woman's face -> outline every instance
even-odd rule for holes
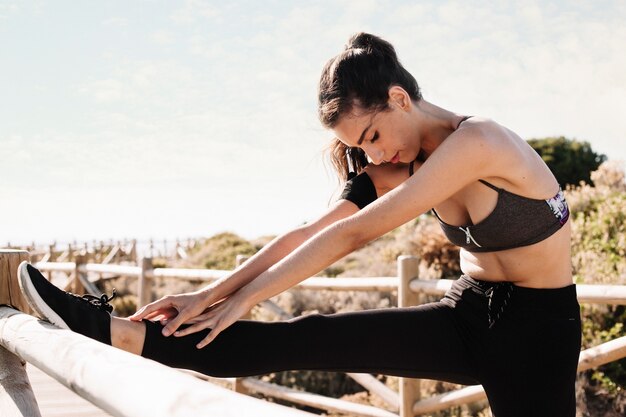
[[[390,109],[374,113],[356,109],[340,118],[333,131],[339,140],[350,147],[359,147],[366,153],[371,162],[377,165],[383,163],[409,163],[416,159],[420,149],[420,142],[419,135],[412,123],[408,111],[390,101]]]

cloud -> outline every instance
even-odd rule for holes
[[[102,21],[102,25],[104,26],[113,27],[128,27],[129,25],[129,19],[125,17],[115,16],[117,17],[111,17],[106,19]]]
[[[0,3],[0,20],[3,20],[8,18],[12,15],[18,12],[20,9],[17,2],[14,2],[7,1]]]
[[[129,92],[121,82],[115,79],[104,79],[102,80],[96,80],[85,84],[77,90],[81,93],[90,96],[96,101],[101,103],[114,102],[130,98]]]
[[[176,24],[189,24],[194,23],[198,20],[214,18],[219,15],[218,9],[207,1],[199,0],[186,0],[183,7],[173,12],[170,17]]]
[[[174,32],[167,30],[160,30],[152,33],[151,38],[155,43],[159,45],[166,46],[173,45],[175,42],[176,36]]]

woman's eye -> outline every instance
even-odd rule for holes
[[[376,131],[373,136],[371,140],[369,141],[372,143],[374,143],[377,139],[378,141],[379,135],[377,131]]]

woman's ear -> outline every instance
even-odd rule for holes
[[[411,100],[409,95],[402,87],[398,86],[393,86],[389,88],[389,106],[396,106],[403,110],[408,110],[411,104]]]

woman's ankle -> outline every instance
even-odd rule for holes
[[[112,346],[134,354],[140,355],[143,349],[146,332],[146,325],[142,322],[137,322],[122,318],[112,317],[111,322],[111,336]]]

